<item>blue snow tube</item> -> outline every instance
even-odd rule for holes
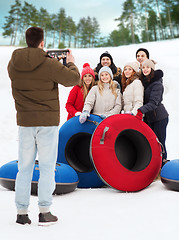
[[[69,166],[70,165],[64,164],[56,164],[55,175],[56,188],[53,194],[57,194],[57,195],[71,192],[75,190],[77,186],[78,182],[78,176],[74,169]],[[7,163],[0,168],[0,184],[4,187],[10,190],[15,190],[15,184],[16,176],[18,172],[18,161],[15,160],[8,163]],[[37,190],[39,175],[39,170],[38,161],[36,161],[34,167],[31,188],[31,194],[33,195],[37,195]]]
[[[165,186],[168,189],[176,191],[179,191],[179,159],[175,159],[177,160],[172,160],[168,162],[162,167],[161,172],[161,180],[162,182]]]
[[[58,152],[57,163],[67,163],[77,172],[79,179],[78,188],[90,188],[101,187],[105,185],[98,176],[90,159],[90,142],[92,134],[97,126],[102,120],[99,116],[91,114],[87,121],[83,124],[79,124],[79,116],[70,119],[62,125],[59,131],[59,139]]]

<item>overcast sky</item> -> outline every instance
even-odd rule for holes
[[[50,14],[54,13],[58,13],[60,8],[65,8],[66,14],[67,16],[71,16],[77,25],[80,18],[89,16],[92,17],[96,17],[99,24],[102,36],[108,36],[110,32],[117,28],[118,22],[114,21],[114,19],[120,17],[122,10],[122,5],[125,0],[88,0],[90,1],[82,0],[75,0],[77,1],[71,0],[27,0],[25,1],[33,5],[39,10],[41,6],[46,9]],[[8,11],[10,10],[10,6],[14,4],[16,0],[0,0],[0,31],[2,34],[2,29],[1,29],[4,24],[5,19],[3,18],[8,15]],[[3,44],[5,41],[0,36],[0,44]],[[22,4],[25,0],[21,0]]]

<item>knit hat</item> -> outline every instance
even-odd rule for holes
[[[147,59],[142,63],[142,67],[145,66],[147,66],[153,69],[154,70],[155,70],[155,66],[156,62],[153,60]]]
[[[140,51],[142,51],[146,53],[148,60],[149,58],[149,53],[147,49],[143,48],[139,48],[136,52],[136,59],[137,57],[137,53]]]
[[[107,57],[110,58],[111,62],[111,65],[113,63],[113,59],[111,55],[110,55],[108,51],[104,52],[100,57],[100,64],[103,57]]]
[[[109,67],[105,66],[103,67],[99,70],[98,77],[100,80],[100,76],[102,72],[108,72],[112,79],[113,79],[113,75],[112,71]]]
[[[81,75],[81,79],[83,79],[84,75],[87,74],[91,74],[95,80],[95,74],[92,68],[89,67],[91,66],[87,63],[86,62],[83,66],[83,67]]]
[[[130,62],[126,64],[125,64],[124,68],[126,66],[130,66],[135,72],[139,72],[139,70],[140,64],[137,62]]]

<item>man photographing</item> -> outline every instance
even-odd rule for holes
[[[17,124],[19,127],[18,171],[15,188],[15,201],[17,209],[17,218],[16,222],[20,224],[31,224],[28,214],[28,210],[30,199],[32,174],[36,156],[38,152],[39,169],[40,175],[38,185],[39,225],[45,225],[57,222],[58,218],[50,213],[50,208],[52,201],[52,197],[55,187],[55,168],[57,156],[58,140],[58,127],[60,119],[60,111],[59,102],[58,83],[66,87],[77,85],[80,80],[80,75],[78,70],[74,63],[74,57],[69,49],[66,60],[67,64],[66,67],[56,59],[49,57],[43,49],[44,45],[44,36],[43,29],[36,27],[32,27],[26,30],[26,42],[28,47],[17,49],[13,52],[11,59],[8,65],[8,71],[11,82],[12,92],[17,113]]]

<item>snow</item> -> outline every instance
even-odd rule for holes
[[[59,222],[55,225],[48,227],[40,227],[37,225],[38,221],[38,198],[35,196],[31,196],[31,202],[29,210],[29,215],[32,221],[31,226],[22,226],[15,223],[16,217],[16,210],[14,202],[14,192],[6,189],[0,186],[0,226],[1,224],[0,236],[1,240],[8,240],[25,238],[27,240],[38,239],[88,240],[123,240],[176,239],[179,234],[178,222],[179,210],[178,204],[179,196],[178,192],[170,191],[158,180],[154,182],[145,189],[135,193],[127,193],[118,191],[109,187],[105,187],[98,189],[76,189],[74,192],[60,196],[54,196],[54,199],[51,211],[59,217]],[[135,54],[137,49],[141,47],[147,48],[150,53],[150,58],[157,61],[157,69],[162,69],[164,72],[164,84],[165,88],[164,99],[164,103],[170,115],[167,131],[167,139],[166,143],[168,152],[168,159],[175,159],[179,158],[179,149],[178,145],[179,127],[178,128],[179,114],[178,73],[177,65],[179,61],[179,39],[165,41],[148,43],[110,48],[84,49],[72,49],[77,65],[81,71],[83,64],[88,61],[93,69],[99,61],[100,55],[106,50],[110,52],[114,59],[115,64],[123,68],[124,64],[135,60]],[[17,153],[18,139],[16,121],[16,114],[13,99],[11,93],[10,81],[7,72],[7,64],[15,47],[0,47],[0,94],[1,98],[0,105],[0,166],[10,161],[17,159]],[[60,85],[61,122],[60,127],[66,120],[67,114],[64,106],[71,88],[66,88]]]

